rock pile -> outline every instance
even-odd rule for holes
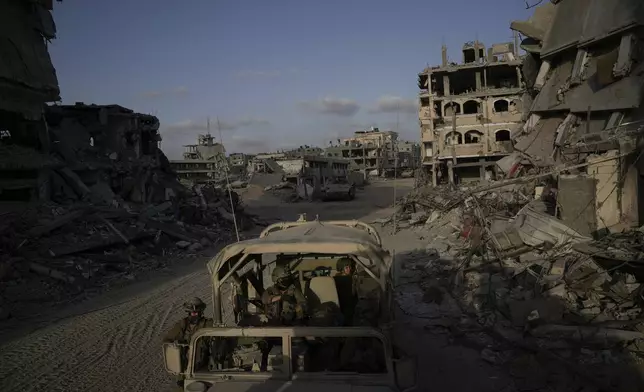
[[[55,292],[62,297],[107,286],[124,280],[133,280],[140,272],[161,268],[176,258],[194,257],[207,247],[235,240],[235,219],[239,230],[249,229],[258,221],[244,212],[237,194],[209,186],[199,186],[181,193],[169,201],[157,204],[141,204],[122,202],[109,205],[94,204],[88,201],[64,205],[49,203],[32,206],[3,214],[0,223],[0,285],[3,302],[4,317],[10,316],[7,310],[27,297],[36,301]],[[29,286],[49,286],[34,296],[27,294]]]
[[[404,256],[398,281],[397,300],[403,312],[425,322],[428,330],[448,332],[452,339],[479,349],[483,359],[496,365],[508,367],[518,375],[516,390],[544,390],[550,387],[560,390],[580,390],[592,384],[596,390],[635,391],[642,386],[642,381],[632,377],[639,372],[641,350],[639,345],[644,343],[644,318],[642,314],[642,279],[641,264],[644,259],[644,228],[609,235],[598,240],[578,233],[555,217],[556,189],[546,189],[536,197],[533,185],[514,186],[476,193],[466,189],[450,190],[446,188],[422,189],[400,201],[396,215],[398,227],[410,227],[429,242],[425,252]],[[574,375],[572,385],[562,386],[560,378],[563,370]],[[394,224],[392,217],[377,223]],[[537,379],[530,374],[542,374]]]

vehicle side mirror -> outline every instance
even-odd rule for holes
[[[394,359],[393,364],[396,385],[399,391],[404,392],[414,390],[417,385],[417,362],[415,357],[407,357],[399,359]]]
[[[185,367],[183,361],[182,351],[188,349],[184,345],[180,345],[175,343],[163,343],[163,351],[165,370],[169,373],[175,375],[182,374]]]

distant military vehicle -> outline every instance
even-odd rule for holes
[[[335,200],[352,200],[355,198],[356,190],[355,184],[351,182],[345,178],[337,178],[328,180],[321,189],[322,193],[322,200],[326,201]]]

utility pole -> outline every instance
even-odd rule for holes
[[[393,195],[393,203],[394,207],[393,218],[393,235],[395,235],[397,231],[396,201],[397,199],[397,180],[398,158],[396,144],[392,142],[392,148],[394,155],[394,172]],[[396,119],[396,135],[399,131],[399,120],[400,102],[397,106]]]

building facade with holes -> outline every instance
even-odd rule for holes
[[[512,152],[512,136],[518,128],[523,116],[523,85],[520,67],[521,63],[515,45],[511,43],[496,44],[487,49],[482,42],[475,41],[463,45],[461,63],[449,62],[446,46],[442,46],[442,65],[425,68],[419,75],[418,84],[420,89],[419,100],[419,118],[421,138],[421,161],[423,166],[431,175],[434,184],[444,181],[466,181],[483,179],[491,175],[496,161]]]

